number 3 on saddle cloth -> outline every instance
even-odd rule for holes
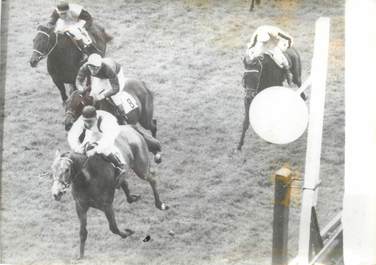
[[[110,97],[112,100],[122,115],[122,111],[125,116],[124,119],[128,120],[128,116],[131,112],[139,107],[135,98],[130,94],[125,91],[121,90],[116,94]],[[108,79],[102,79],[92,76],[91,79],[92,85],[91,83],[91,88],[90,96],[93,96],[94,99],[96,99],[98,95],[102,93],[111,89],[111,85]],[[118,75],[120,86],[120,88],[123,88],[125,84],[125,78]]]

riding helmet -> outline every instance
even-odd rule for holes
[[[96,110],[94,106],[88,105],[90,106],[86,106],[83,108],[82,115],[84,119],[88,119],[95,118],[96,116]]]
[[[57,6],[58,11],[63,12],[63,11],[67,11],[69,8],[69,4],[67,2],[63,1],[61,1]]]
[[[90,65],[97,66],[95,67],[100,67],[102,63],[102,57],[98,54],[95,53],[91,54],[88,58],[88,62],[86,62]]]

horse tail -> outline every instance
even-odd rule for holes
[[[299,87],[300,87],[302,83],[301,79],[302,69],[301,59],[299,54],[297,50],[293,47],[291,47],[291,48],[287,50],[287,52],[289,55],[292,63],[291,70],[293,74],[293,82]]]
[[[103,31],[103,37],[105,41],[105,43],[107,43],[113,40],[113,36],[109,34],[104,30]]]
[[[142,106],[143,108],[144,115],[141,115],[140,120],[140,124],[145,128],[151,130],[153,137],[157,136],[156,135],[157,127],[156,120],[153,119],[154,105],[154,97],[153,93],[148,87],[144,81],[140,81],[145,89],[146,93],[146,96]]]

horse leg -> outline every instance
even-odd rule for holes
[[[54,84],[56,85],[59,90],[63,103],[64,105],[67,99],[68,98],[65,90],[65,86],[63,82],[55,79],[53,79]]]
[[[117,234],[123,238],[125,238],[133,234],[134,233],[133,231],[129,229],[125,229],[124,233],[123,231],[122,233],[118,228],[115,218],[114,212],[113,209],[112,204],[109,204],[105,206],[104,209],[105,214],[108,221],[110,230],[115,234]]]
[[[255,2],[255,0],[251,0],[250,10],[248,11],[253,11]]]
[[[127,200],[128,203],[132,203],[137,201],[141,198],[140,197],[139,195],[134,195],[130,194],[129,187],[128,188],[128,183],[124,180],[123,179],[121,186],[121,187],[123,190],[126,196]]]
[[[71,95],[76,89],[77,91],[76,85],[73,83],[69,83],[69,87],[70,87],[69,91],[69,95]]]
[[[155,173],[150,172],[145,179],[147,181],[148,181],[152,189],[155,201],[155,205],[158,209],[162,210],[166,210],[170,208],[165,204],[166,203],[161,202],[158,191],[157,190],[157,184],[155,178]]]
[[[136,126],[132,126],[144,139],[147,145],[148,150],[154,155],[154,161],[158,164],[162,162],[161,151],[161,146],[160,142],[156,139],[140,131]]]
[[[248,129],[250,124],[249,123],[249,109],[252,99],[248,97],[245,97],[244,102],[245,112],[245,116],[244,116],[242,132],[241,136],[237,149],[240,151],[244,143],[244,140],[245,134]]]
[[[157,132],[157,121],[156,119],[152,119],[151,122],[151,127],[150,129],[153,137],[156,138]]]
[[[84,206],[76,202],[76,211],[80,221],[80,229],[79,233],[80,237],[80,250],[79,259],[82,259],[84,255],[85,241],[86,243],[87,235],[88,233],[86,228],[87,222],[87,216],[88,206]]]

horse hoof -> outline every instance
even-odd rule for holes
[[[157,207],[161,210],[168,210],[169,209],[169,205],[168,207],[165,203],[163,203],[159,206],[161,207]]]
[[[133,233],[134,235],[134,231],[129,229],[125,229],[124,232],[120,233],[120,236],[123,238],[125,238],[132,235]]]
[[[156,163],[158,164],[162,162],[162,158],[160,153],[157,153],[154,157],[155,164]]]
[[[127,199],[128,204],[129,203],[132,203],[137,201],[142,197],[139,195],[131,195],[129,199]]]

